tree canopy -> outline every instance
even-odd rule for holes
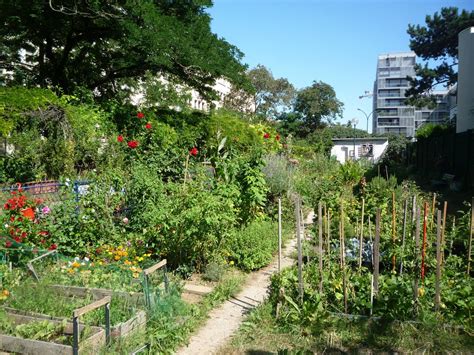
[[[311,131],[321,126],[324,120],[330,123],[333,119],[342,116],[343,108],[343,103],[337,99],[336,94],[332,86],[321,81],[314,81],[312,85],[302,89],[297,93],[294,107],[294,111],[299,114],[306,130]]]
[[[457,83],[458,33],[467,28],[474,25],[474,11],[462,10],[460,13],[457,7],[447,7],[442,9],[439,13],[435,12],[433,16],[427,15],[425,20],[426,26],[414,25],[410,24],[407,31],[410,37],[410,47],[417,55],[426,61],[435,60],[437,64],[432,67],[426,63],[423,65],[416,65],[416,77],[409,79],[412,86],[406,93],[409,103],[419,106],[424,106],[428,105],[434,101],[434,97],[429,95],[432,89],[438,85],[442,84],[446,86],[450,86]]]
[[[211,0],[184,0],[168,1],[146,0],[139,1],[131,0],[118,1],[100,0],[93,1],[83,0],[0,0],[0,68],[13,73],[12,77],[3,76],[0,80],[12,84],[55,87],[68,94],[80,87],[92,90],[99,96],[107,98],[128,87],[134,87],[148,72],[157,75],[165,73],[196,89],[205,97],[214,97],[210,87],[218,77],[225,77],[236,85],[246,85],[245,67],[241,62],[243,55],[239,49],[211,32],[210,17],[205,10],[212,5]]]

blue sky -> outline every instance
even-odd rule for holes
[[[372,102],[371,98],[359,99],[359,95],[372,90],[378,55],[391,52],[409,51],[409,37],[406,31],[409,24],[424,24],[425,16],[441,9],[446,6],[455,6],[461,9],[474,10],[474,1],[402,0],[394,1],[380,0],[214,0],[214,5],[209,11],[212,18],[212,31],[236,46],[245,54],[244,61],[251,68],[259,64],[263,64],[272,71],[275,77],[285,77],[299,89],[311,85],[314,80],[323,81],[333,86],[339,99],[344,103],[344,116],[340,121],[344,123],[353,118],[358,118],[358,128],[366,129],[366,117],[356,109],[360,108],[368,114],[372,111]]]

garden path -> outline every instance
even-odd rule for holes
[[[217,354],[219,349],[225,345],[239,328],[247,313],[264,301],[267,295],[267,291],[270,284],[270,278],[272,274],[277,272],[278,264],[278,256],[276,256],[270,265],[260,270],[253,273],[247,280],[241,292],[227,301],[219,307],[211,311],[207,322],[191,337],[188,345],[176,351],[178,355],[184,355]],[[293,265],[294,260],[291,256],[297,245],[296,236],[289,241],[282,251],[282,268]],[[311,210],[304,222],[306,224],[311,224],[315,213]]]

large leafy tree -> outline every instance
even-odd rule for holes
[[[0,68],[9,71],[13,76],[0,78],[17,84],[55,87],[69,94],[79,87],[93,90],[100,97],[111,97],[127,87],[135,85],[148,74],[157,75],[164,73],[200,91],[204,97],[213,97],[213,92],[209,87],[217,77],[224,76],[237,85],[245,83],[245,67],[240,63],[243,55],[237,48],[211,32],[210,27],[210,17],[205,10],[212,5],[212,0],[177,0],[173,1],[153,0],[48,0],[0,0]]]
[[[328,84],[321,81],[314,81],[311,86],[302,89],[297,93],[294,106],[294,110],[300,117],[302,121],[302,125],[307,133],[317,128],[322,126],[324,122],[330,122],[334,119],[342,116],[343,108],[343,103],[337,99],[334,89]]]
[[[263,65],[256,65],[258,66],[250,70],[247,74],[253,87],[255,90],[253,99],[254,99],[256,113],[273,119],[280,113],[290,108],[296,92],[292,84],[285,78],[274,78],[272,72]]]
[[[434,97],[431,94],[432,89],[439,85],[450,86],[457,82],[458,37],[458,33],[467,28],[474,25],[474,11],[461,10],[461,12],[455,7],[447,7],[436,13],[432,16],[428,15],[425,20],[426,25],[409,25],[407,32],[410,36],[410,47],[417,55],[426,61],[433,61],[437,64],[431,67],[427,62],[423,65],[416,65],[416,77],[410,79],[412,86],[406,93],[409,103],[419,106],[431,105],[434,101]]]

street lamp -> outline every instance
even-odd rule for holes
[[[350,120],[350,121],[353,126],[354,130],[353,135],[353,159],[355,162],[356,158],[356,146],[355,142],[356,130],[356,126],[358,123],[358,119],[356,118],[354,118]]]
[[[368,114],[366,112],[359,108],[357,108],[357,110],[362,112],[365,116],[367,120],[367,133],[369,133],[369,119],[372,114],[378,110],[376,109],[374,110]]]

